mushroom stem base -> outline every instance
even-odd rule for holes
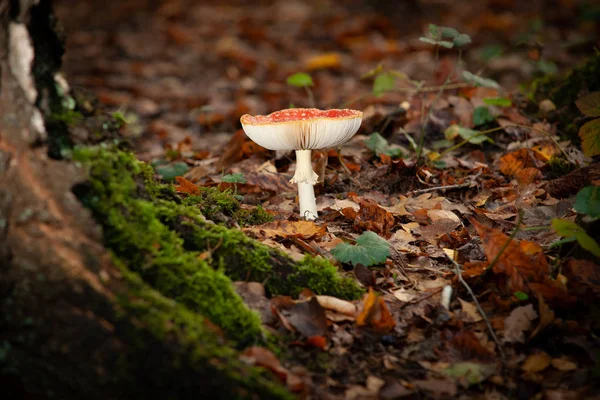
[[[300,215],[307,220],[313,220],[318,217],[315,197],[313,184],[307,183],[298,183],[299,203]]]

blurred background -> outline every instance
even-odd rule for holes
[[[313,78],[316,105],[321,108],[361,107],[361,101],[371,95],[372,79],[360,79],[364,74],[377,67],[400,72],[409,79],[439,86],[451,74],[464,69],[497,80],[508,92],[544,74],[560,72],[579,63],[600,45],[600,5],[597,1],[561,0],[524,2],[515,0],[459,1],[440,0],[396,1],[372,0],[368,1],[298,0],[261,1],[130,0],[125,2],[56,0],[55,4],[67,36],[65,71],[71,85],[92,91],[109,109],[120,110],[130,118],[129,134],[134,137],[170,135],[173,139],[205,133],[232,132],[239,128],[239,117],[245,113],[266,113],[290,106],[308,106],[306,92],[285,84],[287,77],[297,72],[308,72]],[[462,62],[457,66],[458,54],[456,49],[437,48],[418,39],[428,35],[428,24],[452,27],[471,36],[472,42],[462,54]],[[368,101],[397,104],[414,93],[401,91]],[[149,142],[144,151],[153,151]]]

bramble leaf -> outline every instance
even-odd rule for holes
[[[381,96],[384,92],[392,91],[395,87],[396,80],[396,76],[390,73],[382,73],[377,76],[374,81],[372,91],[375,96]]]
[[[582,149],[585,156],[592,157],[600,154],[600,118],[588,122],[581,126],[579,133],[582,143]]]
[[[579,99],[575,102],[580,111],[585,115],[591,117],[600,117],[600,92],[594,92],[584,97]]]
[[[582,248],[588,251],[597,257],[600,257],[600,247],[596,241],[585,232],[585,230],[573,222],[565,219],[555,219],[552,220],[552,227],[559,236],[567,238],[574,237]]]
[[[590,216],[594,218],[600,218],[600,186],[589,186],[580,190],[577,195],[574,206],[575,211],[581,214],[585,214]]]

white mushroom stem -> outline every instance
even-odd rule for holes
[[[317,212],[316,201],[314,191],[314,185],[317,182],[318,176],[312,169],[311,154],[311,150],[296,150],[296,171],[290,182],[298,184],[300,215],[304,217],[308,220],[316,219],[318,215]]]

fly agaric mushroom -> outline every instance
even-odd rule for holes
[[[341,109],[321,110],[313,108],[293,108],[274,112],[268,115],[261,115],[253,116],[246,114],[241,117],[242,127],[249,138],[261,146],[271,150],[295,150],[297,163],[295,173],[290,182],[298,184],[300,214],[309,220],[317,218],[317,210],[314,192],[314,185],[319,177],[313,170],[311,160],[311,150],[328,148],[340,145],[349,140],[357,131],[360,126],[362,118],[362,112],[349,109]]]

